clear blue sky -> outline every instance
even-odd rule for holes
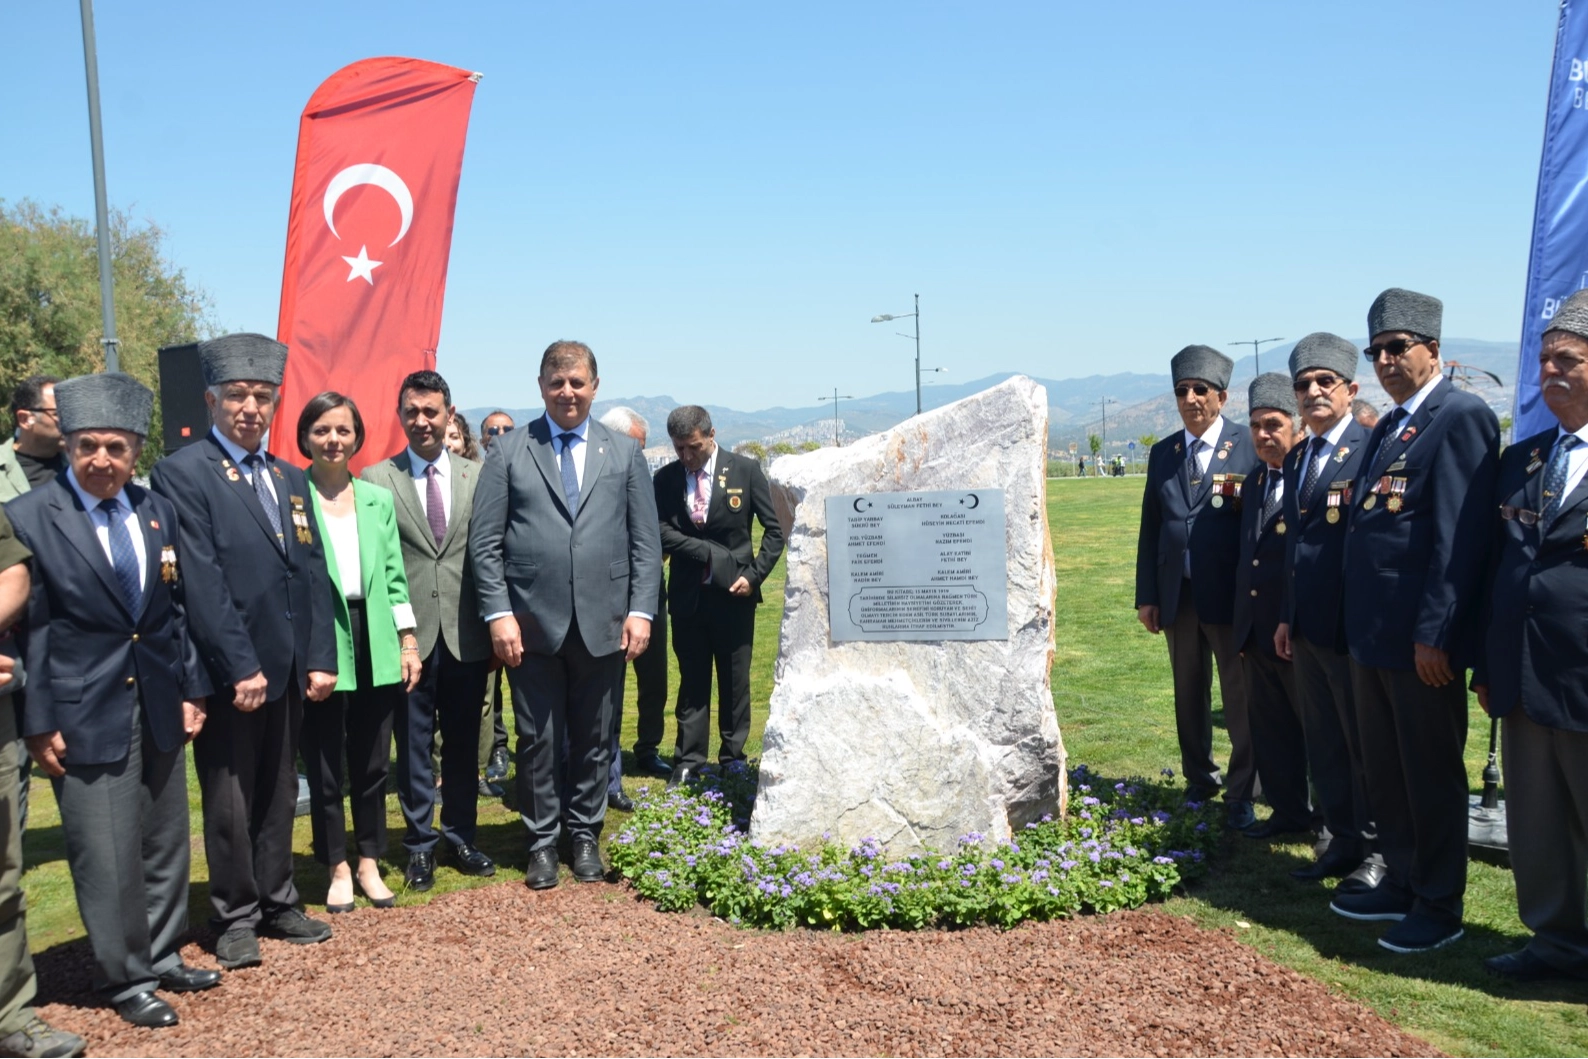
[[[98,0],[96,14],[111,202],[164,227],[173,261],[210,294],[221,326],[274,333],[298,115],[316,85],[341,65],[378,54],[410,55],[481,71],[464,164],[439,360],[461,405],[534,405],[537,354],[554,337],[580,337],[601,357],[603,397],[658,395],[743,408],[808,404],[835,385],[856,396],[911,387],[913,346],[872,315],[906,312],[921,293],[924,363],[961,382],[1008,369],[1054,378],[1123,370],[1160,371],[1181,345],[1332,330],[1359,337],[1371,297],[1393,284],[1443,297],[1446,335],[1516,341],[1556,16],[1556,0],[1358,0],[1317,4],[1205,2],[1071,3],[379,3]],[[31,198],[91,218],[93,205],[77,4],[8,4],[0,90],[0,198]]]

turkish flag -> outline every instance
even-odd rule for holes
[[[352,397],[360,409],[368,437],[351,464],[355,471],[400,451],[406,443],[396,412],[399,382],[410,372],[435,368],[451,237],[468,120],[478,74],[423,60],[387,57],[362,60],[337,71],[315,91],[302,114],[288,225],[278,336],[289,349],[281,397],[270,438],[270,451],[299,462],[296,440],[299,413],[310,398],[329,389]]]

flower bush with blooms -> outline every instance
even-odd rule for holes
[[[976,832],[962,836],[955,849],[891,859],[873,838],[847,850],[827,840],[815,848],[752,843],[746,832],[757,784],[756,766],[709,770],[695,783],[655,793],[642,788],[633,817],[608,846],[612,865],[644,895],[666,911],[684,911],[699,903],[733,924],[769,928],[808,926],[848,930],[987,924],[1009,927],[1025,920],[1110,912],[1168,896],[1177,884],[1200,873],[1220,834],[1215,807],[1186,800],[1167,769],[1160,780],[1107,780],[1080,764],[1070,772],[1071,811],[1067,818],[1028,823],[1009,843],[993,844]]]

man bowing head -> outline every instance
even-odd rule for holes
[[[201,735],[195,741],[195,763],[201,794],[218,962],[227,969],[260,963],[257,934],[301,944],[326,940],[330,927],[301,913],[293,880],[292,833],[298,790],[295,762],[304,699],[323,700],[336,686],[337,650],[328,571],[306,477],[301,470],[264,452],[262,443],[275,415],[287,347],[258,334],[231,334],[199,345],[213,427],[209,435],[155,464],[151,476],[153,489],[173,502],[181,519],[180,543],[190,569],[200,572],[185,582],[190,632],[216,691]]]
[[[482,614],[490,626],[493,650],[508,668],[518,736],[516,759],[518,805],[529,832],[528,886],[538,889],[556,886],[558,819],[565,821],[572,843],[572,869],[579,881],[597,881],[606,873],[596,845],[606,809],[610,718],[621,691],[625,664],[646,650],[660,586],[660,538],[651,478],[637,442],[590,419],[589,412],[599,384],[595,356],[583,342],[557,341],[544,352],[538,379],[547,413],[523,428],[498,438],[480,476],[470,530],[470,548]]]

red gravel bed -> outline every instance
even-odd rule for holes
[[[1185,919],[1149,910],[998,930],[770,934],[739,930],[705,916],[659,914],[625,887],[565,883],[540,894],[514,883],[454,892],[421,906],[338,915],[333,940],[313,947],[263,940],[264,966],[227,974],[222,986],[200,994],[168,995],[183,1019],[178,1027],[155,1031],[133,1029],[92,997],[86,943],[61,946],[37,959],[45,1019],[88,1037],[92,1054],[169,1056],[524,1055],[1424,1055],[1432,1049],[1358,1005],[1244,947],[1226,933],[1199,929]],[[190,964],[214,967],[211,954],[195,942],[184,951]]]

